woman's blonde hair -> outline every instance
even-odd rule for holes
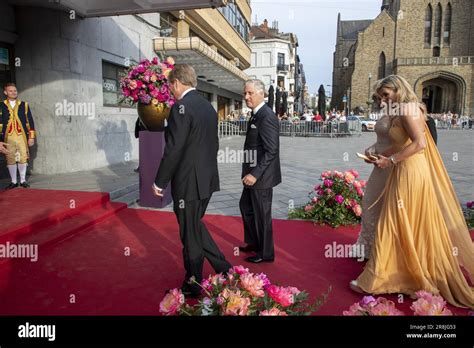
[[[380,95],[381,89],[386,88],[392,89],[395,94],[395,98],[394,102],[401,103],[419,103],[419,99],[411,86],[406,79],[401,76],[397,75],[390,75],[376,82],[374,89],[376,94]]]

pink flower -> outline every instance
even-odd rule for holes
[[[241,275],[240,280],[242,284],[242,287],[247,291],[253,296],[258,297],[263,297],[265,296],[263,288],[264,284],[263,280],[256,276],[255,276],[251,273],[248,273]]]
[[[349,172],[346,172],[344,176],[346,183],[350,184],[354,182],[355,178],[353,174]]]
[[[205,290],[209,292],[211,292],[213,287],[209,279],[203,279],[201,283],[201,287]]]
[[[287,287],[287,290],[291,293],[296,296],[300,294],[301,292],[298,288],[294,287]]]
[[[129,88],[129,89],[133,90],[137,88],[137,82],[135,80],[131,80],[128,86]]]
[[[357,302],[350,306],[350,307],[348,311],[343,311],[343,315],[346,316],[361,316],[368,315],[367,311],[361,306],[359,302]]]
[[[330,189],[327,189],[326,192],[329,196],[330,195],[334,192]]]
[[[362,188],[362,187],[359,181],[355,181],[354,180],[353,185],[356,189],[358,188]]]
[[[317,204],[318,202],[318,198],[317,197],[313,197],[311,201],[312,201],[313,204]]]
[[[225,288],[222,292],[218,297],[218,299],[221,303],[221,307],[224,315],[233,316],[247,316],[249,308],[251,302],[249,298],[242,297],[240,290],[234,291]]]
[[[344,178],[344,174],[342,172],[336,171],[335,170],[334,174],[336,177],[341,179]]]
[[[360,180],[359,182],[362,188],[365,188],[367,184],[367,181],[363,180]]]
[[[404,313],[397,309],[393,301],[390,301],[384,298],[379,298],[377,299],[377,303],[371,310],[371,315],[376,316],[402,316],[405,314]]]
[[[314,190],[317,191],[321,189],[321,185],[318,185],[314,187]]]
[[[355,199],[351,199],[349,202],[351,208],[353,208],[358,205],[358,203]]]
[[[270,285],[267,289],[267,291],[270,297],[277,303],[284,307],[287,307],[293,304],[294,304],[294,296],[292,292],[287,288],[283,288],[278,286],[272,285]]]
[[[362,209],[360,205],[358,204],[354,206],[353,209],[354,214],[359,217],[362,215]]]
[[[321,178],[324,179],[331,176],[332,174],[332,172],[330,171],[326,171],[321,174]]]
[[[156,57],[154,57],[151,62],[151,64],[156,65],[158,64],[158,58]]]
[[[166,295],[163,299],[160,304],[160,312],[166,315],[177,315],[182,306],[185,302],[185,298],[180,289],[174,289],[169,292]]]
[[[446,307],[446,301],[440,296],[429,293],[425,291],[419,291],[415,293],[418,298],[412,305],[410,308],[414,311],[414,315],[419,316],[449,316],[453,315],[451,311]]]
[[[306,205],[304,209],[305,212],[308,212],[312,210],[313,208],[313,206],[311,205]]]
[[[270,287],[271,283],[267,276],[264,273],[260,273],[255,276],[262,280],[263,284],[263,287],[266,289],[269,285]]]
[[[278,309],[278,308],[275,307],[269,310],[262,311],[259,315],[262,316],[287,316],[289,315],[285,312]]]
[[[229,272],[230,273],[236,273],[240,275],[246,274],[249,273],[249,269],[244,267],[245,266],[238,265],[240,266],[235,266],[230,269]]]
[[[333,181],[329,179],[327,179],[323,181],[324,186],[329,188],[333,186]]]
[[[344,201],[344,197],[340,195],[338,195],[335,197],[335,201],[340,204],[342,204]]]
[[[352,175],[356,178],[358,178],[360,176],[358,172],[359,171],[357,171],[353,169],[348,171],[351,173],[352,173]]]
[[[473,207],[474,203],[474,202],[470,201],[472,202],[467,202],[466,204],[467,208],[471,209]]]
[[[356,190],[358,195],[361,197],[365,196],[364,195],[364,193],[362,189],[358,188]]]

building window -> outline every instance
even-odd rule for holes
[[[283,53],[278,53],[278,65],[284,65],[285,63],[285,54]]]
[[[102,61],[103,88],[103,105],[106,106],[118,107],[129,106],[120,102],[122,96],[120,88],[120,80],[126,76],[126,72],[127,68],[116,64],[105,61]]]
[[[440,3],[436,8],[435,15],[435,19],[434,38],[434,44],[439,46],[440,44],[441,46],[441,41],[442,21],[442,8]]]
[[[444,43],[447,47],[448,46],[450,45],[451,33],[452,10],[451,4],[449,2],[446,9],[445,19],[444,30]]]
[[[440,57],[440,48],[439,46],[435,46],[433,49],[433,57]]]
[[[244,16],[241,11],[235,3],[230,3],[226,6],[218,8],[220,13],[226,18],[229,23],[239,34],[247,43],[249,39],[250,28],[246,21]]]
[[[385,27],[383,27],[383,29],[382,36],[385,37]]]
[[[386,75],[386,57],[383,51],[380,55],[379,60],[379,66],[378,75],[378,79],[381,79],[385,77]]]
[[[425,21],[425,44],[431,46],[432,34],[432,24],[433,10],[431,4],[429,4],[426,10]]]

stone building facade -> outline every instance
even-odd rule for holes
[[[336,49],[334,55],[333,86],[333,99],[332,106],[341,110],[345,107],[349,110],[360,108],[366,110],[370,105],[372,88],[377,79],[393,74],[398,74],[406,78],[414,88],[420,99],[427,105],[429,112],[438,113],[450,111],[454,113],[469,115],[474,112],[474,0],[383,0],[381,13],[374,20],[364,21],[343,21],[339,16]]]

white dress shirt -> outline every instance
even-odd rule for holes
[[[10,105],[12,109],[14,109],[16,105],[16,100],[9,100]]]
[[[264,100],[263,102],[261,102],[258,106],[253,109],[253,112],[255,116],[259,110],[265,105],[265,104]]]

